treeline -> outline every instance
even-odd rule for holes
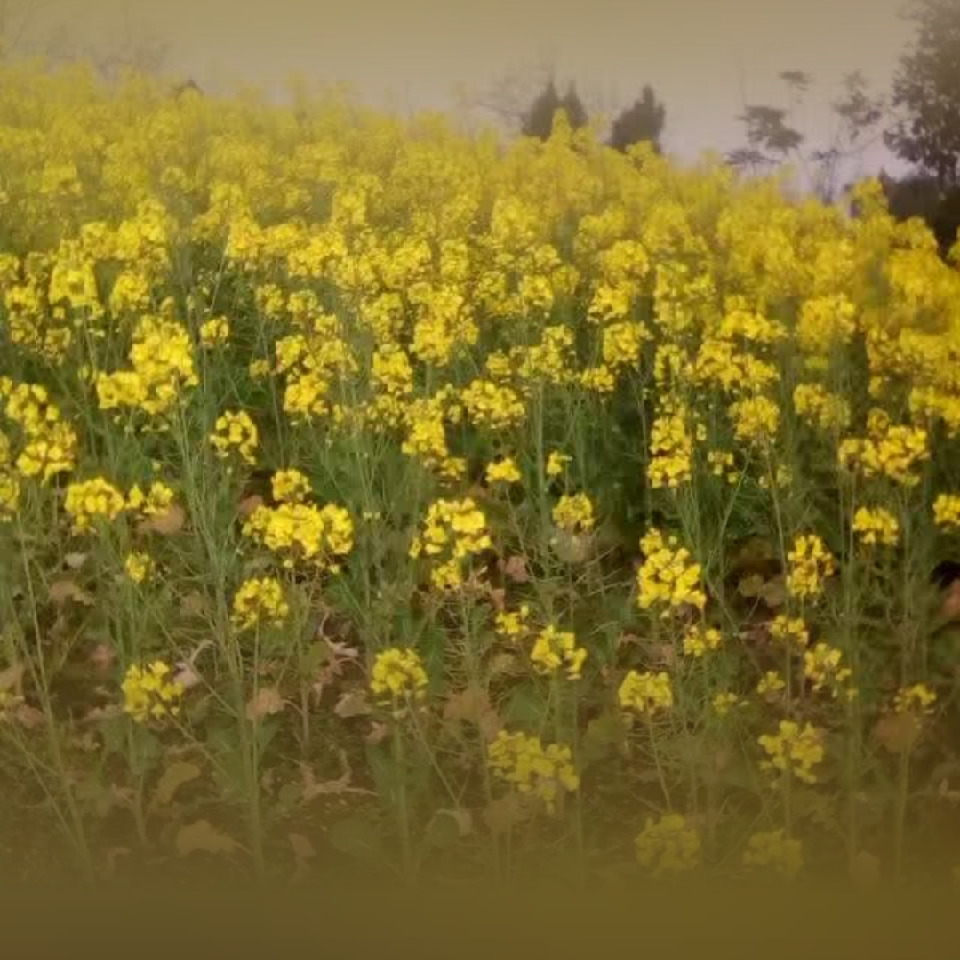
[[[739,119],[744,129],[744,145],[726,155],[728,163],[747,172],[760,172],[790,161],[798,167],[817,194],[827,202],[837,200],[852,184],[844,179],[844,172],[872,145],[882,141],[893,154],[913,168],[908,175],[898,178],[881,174],[891,213],[901,219],[920,217],[929,225],[945,258],[956,248],[960,226],[960,0],[911,0],[903,13],[916,26],[912,43],[902,54],[888,95],[873,93],[858,70],[848,74],[832,107],[835,124],[833,138],[825,145],[811,147],[809,137],[793,125],[793,118],[812,82],[810,74],[792,69],[779,74],[785,86],[785,105],[747,104]],[[643,141],[660,153],[668,110],[648,83],[638,98],[613,119],[608,140],[609,146],[622,151]],[[521,133],[542,139],[549,137],[557,111],[562,110],[573,129],[586,126],[590,118],[574,84],[561,95],[553,79],[549,79],[522,116]]]

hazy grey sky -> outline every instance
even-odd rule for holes
[[[593,0],[563,7],[557,0],[238,0],[49,0],[44,19],[83,25],[84,35],[116,30],[124,9],[133,25],[149,27],[172,42],[172,63],[213,88],[242,81],[276,90],[296,71],[319,82],[347,82],[362,95],[379,101],[388,93],[400,104],[443,108],[454,104],[453,90],[459,83],[478,90],[516,68],[550,59],[561,81],[574,78],[587,96],[601,99],[609,111],[627,104],[648,81],[668,107],[666,148],[688,159],[707,147],[725,150],[741,144],[741,131],[735,119],[743,102],[772,102],[783,97],[777,74],[784,69],[806,69],[815,79],[800,125],[814,135],[828,133],[828,102],[836,96],[842,74],[858,68],[879,88],[886,90],[897,59],[910,37],[910,27],[898,15],[904,0]],[[879,146],[867,158],[869,166],[894,165]]]

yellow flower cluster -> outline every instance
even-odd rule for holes
[[[132,717],[137,723],[144,723],[151,719],[159,719],[178,716],[180,712],[180,702],[184,692],[182,684],[170,678],[172,671],[169,665],[158,659],[145,668],[133,664],[127,671],[122,686],[124,701],[124,712]]]
[[[72,527],[75,534],[94,530],[98,522],[115,520],[126,508],[126,499],[121,491],[104,478],[97,477],[90,480],[72,483],[67,488],[64,505],[66,511],[72,520]]]
[[[545,748],[539,737],[527,735],[521,732],[509,733],[502,729],[488,747],[488,758],[490,766],[496,776],[515,787],[522,794],[535,796],[544,802],[548,812],[552,814],[556,811],[557,799],[561,792],[576,792],[581,782],[574,768],[571,749],[567,745],[549,744]]]
[[[860,438],[848,438],[842,441],[838,448],[839,464],[846,470],[859,473],[865,477],[883,476],[907,488],[915,487],[921,481],[914,468],[930,457],[927,432],[923,428],[892,424],[887,414],[880,410],[872,410],[869,418],[867,436]]]
[[[663,403],[662,413],[654,420],[651,428],[650,457],[648,476],[653,489],[676,489],[689,481],[691,477],[693,452],[693,439],[688,429],[689,413],[682,404],[674,402]]]
[[[225,317],[215,317],[206,321],[201,325],[199,333],[201,346],[207,349],[215,348],[224,344],[228,341],[230,333],[229,322]]]
[[[657,711],[668,710],[673,706],[674,700],[672,684],[669,674],[665,672],[639,672],[632,670],[627,673],[619,688],[618,698],[621,709],[634,711],[641,715],[651,715]]]
[[[571,632],[558,631],[555,626],[549,625],[538,634],[531,653],[531,660],[538,672],[552,674],[565,665],[568,678],[572,680],[579,679],[583,665],[587,657],[587,650],[576,645],[575,635]]]
[[[823,761],[825,754],[821,733],[808,722],[802,727],[794,720],[780,720],[778,735],[761,735],[757,740],[769,759],[761,762],[761,769],[783,773],[789,773],[805,783],[812,784],[817,782],[817,776],[813,769]]]
[[[318,569],[338,573],[342,561],[352,550],[354,533],[353,522],[347,510],[333,503],[321,507],[304,503],[282,503],[273,508],[260,503],[242,526],[243,534],[279,557],[284,568],[291,569],[302,563],[308,563]]]
[[[389,648],[377,653],[372,668],[370,686],[372,693],[379,698],[386,698],[394,702],[405,699],[423,697],[428,683],[428,678],[419,655],[413,649]]]
[[[472,498],[466,498],[460,501],[441,499],[431,504],[424,522],[422,535],[415,537],[410,549],[410,556],[416,558],[424,554],[437,562],[431,572],[432,583],[439,589],[454,588],[463,583],[463,564],[469,557],[477,555],[492,547],[492,541],[486,528],[486,519]]]
[[[789,880],[793,878],[800,872],[804,864],[803,849],[800,841],[787,835],[785,829],[755,833],[749,839],[743,857],[743,863],[748,866],[771,868]]]
[[[271,489],[274,500],[280,503],[302,503],[307,500],[311,492],[311,485],[309,480],[301,471],[294,469],[276,471],[271,480]]]
[[[557,451],[551,451],[548,456],[545,470],[548,477],[553,478],[558,477],[562,475],[567,465],[572,462],[572,457],[561,453]]]
[[[500,611],[495,618],[495,629],[498,634],[513,640],[520,638],[528,629],[528,621],[530,610],[528,604],[523,604],[517,611]]]
[[[488,428],[492,431],[500,431],[519,425],[525,416],[525,407],[521,397],[510,387],[483,380],[475,380],[465,387],[461,393],[461,398],[469,418],[476,426]]]
[[[490,484],[502,483],[507,484],[518,483],[522,480],[522,475],[515,461],[511,458],[504,458],[498,461],[492,462],[487,466],[485,473],[486,480]]]
[[[5,416],[21,430],[25,440],[22,448],[14,463],[15,470],[24,478],[39,477],[44,485],[57,475],[71,471],[76,465],[78,449],[78,437],[75,429],[63,420],[60,409],[50,398],[47,389],[39,384],[17,383],[6,377],[0,377],[0,398],[3,402]],[[8,498],[12,494],[15,484],[7,481]]]
[[[708,467],[712,475],[721,479],[725,479],[729,484],[736,484],[740,475],[735,466],[735,460],[733,452],[718,450],[710,450],[707,459]]]
[[[839,432],[849,425],[851,417],[850,406],[846,399],[828,391],[821,384],[805,383],[795,387],[793,398],[795,411],[800,419],[825,432]]]
[[[210,437],[210,442],[219,457],[226,458],[233,452],[237,453],[243,461],[250,465],[255,464],[257,451],[259,444],[259,431],[252,419],[245,411],[227,411],[216,420],[214,431]]]
[[[836,572],[836,563],[833,556],[817,535],[798,535],[792,549],[788,554],[789,571],[785,582],[792,597],[803,600],[816,598],[823,592],[824,581]]]
[[[774,639],[797,652],[802,652],[809,645],[810,639],[809,632],[802,617],[791,617],[785,614],[779,614],[770,622],[770,635]]]
[[[142,584],[156,573],[156,564],[149,554],[141,551],[133,551],[126,556],[124,562],[124,569],[130,580],[137,584]]]
[[[933,504],[933,514],[936,525],[941,529],[950,530],[960,529],[960,495],[950,494],[939,494]]]
[[[706,603],[706,596],[701,585],[701,569],[699,564],[693,563],[688,549],[680,547],[676,537],[663,535],[660,530],[653,528],[641,539],[640,546],[645,558],[637,574],[638,600],[641,609],[648,609],[657,605],[665,606],[662,616],[668,616],[672,611],[688,605],[702,610]]]
[[[804,652],[804,675],[812,684],[813,691],[818,692],[828,686],[834,696],[838,695],[843,685],[852,678],[852,669],[842,665],[843,651],[822,642]]]
[[[772,443],[776,436],[780,421],[780,410],[776,402],[765,396],[759,395],[752,397],[748,397],[733,403],[730,408],[730,414],[734,424],[735,437],[745,443],[763,446]]]
[[[729,691],[724,691],[714,695],[711,701],[711,706],[718,717],[725,717],[735,707],[739,706],[741,707],[746,705],[746,701],[736,694]]]
[[[936,693],[923,684],[917,684],[898,691],[894,699],[894,710],[898,713],[904,714],[911,713],[931,713],[937,698]]]
[[[707,652],[717,650],[721,646],[722,640],[721,632],[715,628],[705,626],[701,624],[693,624],[687,628],[684,633],[682,642],[684,654],[697,659],[702,658]]]
[[[777,671],[766,671],[757,683],[756,690],[757,694],[762,697],[773,697],[786,688],[786,682],[783,676]]]
[[[900,525],[896,516],[884,508],[873,508],[859,507],[855,513],[853,519],[853,531],[859,535],[861,542],[867,545],[873,545],[896,546],[899,540],[900,532]]]
[[[561,496],[554,508],[552,514],[554,522],[560,530],[569,533],[584,533],[589,531],[594,527],[595,521],[593,506],[588,496],[583,493]]]
[[[290,611],[282,585],[274,578],[264,577],[246,580],[236,592],[233,604],[232,620],[237,630],[248,630],[256,627],[263,622],[279,626],[284,623]]]
[[[179,399],[184,389],[197,386],[199,382],[194,364],[192,344],[187,330],[176,321],[160,317],[145,316],[138,322],[129,355],[131,369],[99,374],[96,380],[100,408],[106,411],[140,409],[151,417],[161,417],[172,409]]]
[[[151,484],[145,493],[138,483],[131,488],[126,501],[127,509],[136,513],[144,518],[154,517],[165,513],[173,506],[175,499],[175,493],[170,487],[162,482],[156,481]]]
[[[687,823],[687,819],[679,814],[672,813],[662,815],[658,820],[648,819],[642,832],[636,837],[635,844],[637,859],[642,866],[652,868],[653,876],[658,877],[664,874],[683,872],[696,868],[700,864],[701,844],[699,832]]]

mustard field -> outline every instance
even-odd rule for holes
[[[89,879],[197,867],[301,879],[326,871],[419,877],[511,877],[537,873],[623,880],[690,875],[792,879],[836,872],[870,883],[886,877],[949,877],[960,862],[958,728],[960,516],[960,273],[920,222],[895,223],[875,181],[856,186],[853,212],[788,197],[777,179],[742,181],[716,158],[685,169],[641,146],[619,154],[559,117],[549,142],[463,134],[439,115],[400,120],[335,98],[297,94],[290,105],[182,94],[138,76],[109,91],[80,69],[51,74],[11,67],[0,78],[0,771],[4,807],[0,843],[8,876],[78,871]]]

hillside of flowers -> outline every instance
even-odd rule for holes
[[[960,861],[959,593],[949,585],[960,564],[960,276],[922,224],[892,220],[873,181],[855,188],[855,212],[787,198],[775,179],[742,182],[717,160],[684,169],[640,146],[622,155],[558,119],[549,142],[463,135],[437,115],[400,120],[340,100],[299,95],[283,108],[249,95],[224,101],[135,76],[109,91],[80,69],[54,73],[9,67],[0,78],[0,766],[3,802],[0,850],[9,877],[78,870],[89,879],[200,869],[302,879],[320,873],[456,878],[549,875],[660,882],[674,874],[791,879],[831,871],[872,882],[888,877],[949,877]]]

